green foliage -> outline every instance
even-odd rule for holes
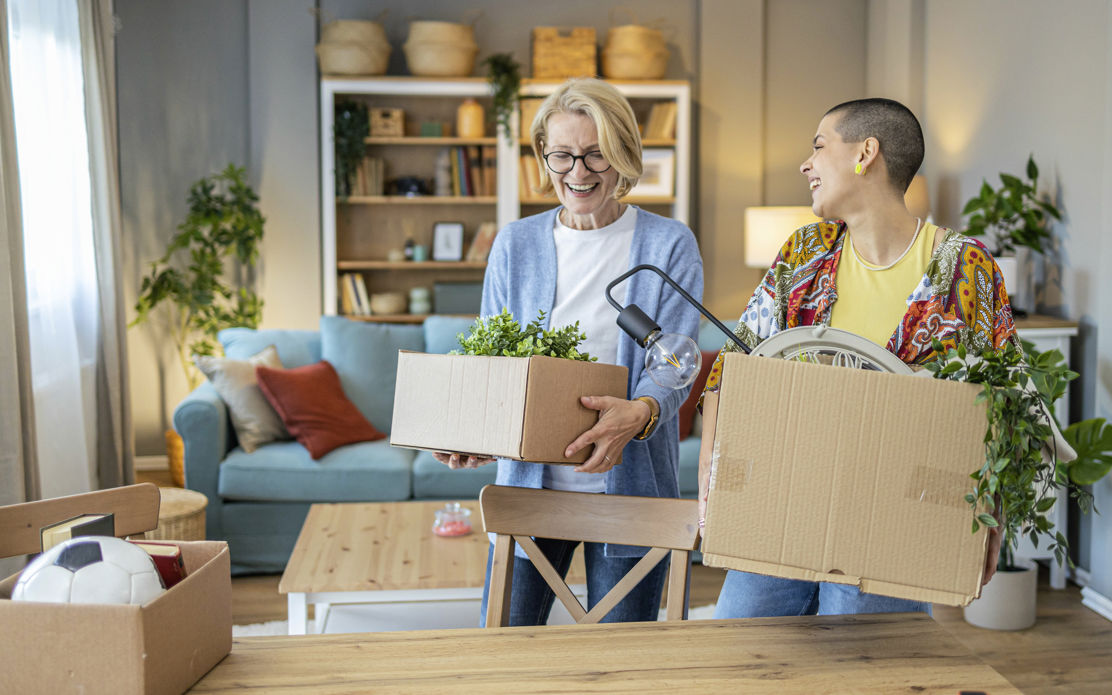
[[[1090,485],[1100,480],[1112,469],[1112,425],[1108,425],[1103,418],[1093,418],[1072,424],[1063,431],[1063,436],[1077,453],[1077,458],[1068,464],[1068,474],[1071,481],[1079,485]]]
[[[335,153],[335,184],[337,195],[342,198],[347,198],[351,193],[356,173],[366,153],[365,139],[369,134],[369,116],[367,107],[364,103],[350,100],[341,100],[336,103],[333,130]]]
[[[484,355],[522,357],[538,355],[585,361],[597,361],[595,357],[578,351],[579,343],[587,337],[580,331],[578,322],[555,330],[542,329],[545,311],[538,312],[538,317],[523,329],[505,307],[501,313],[486,320],[477,319],[468,337],[458,333],[458,340],[463,349],[450,354]]]
[[[1053,204],[1039,198],[1037,192],[1038,169],[1031,155],[1026,166],[1027,181],[1006,173],[1000,173],[1001,187],[994,190],[985,179],[978,194],[967,202],[962,212],[962,216],[969,216],[965,233],[972,236],[990,234],[993,240],[991,251],[996,254],[1014,251],[1017,246],[1025,246],[1040,253],[1044,253],[1044,244],[1051,236],[1048,226],[1049,218],[1061,220],[1060,212]]]
[[[170,315],[169,329],[190,386],[195,388],[201,379],[192,366],[191,356],[216,354],[216,335],[221,329],[231,326],[257,327],[261,317],[262,301],[251,288],[241,284],[230,284],[224,279],[225,263],[230,260],[242,269],[253,265],[257,260],[265,220],[257,208],[258,196],[245,181],[245,170],[230,164],[221,173],[199,180],[191,186],[188,198],[189,213],[170,243],[164,256],[151,264],[150,274],[143,278],[135,308],[137,315],[128,327],[146,322],[159,306],[166,306]]]
[[[944,357],[926,367],[938,378],[982,384],[983,389],[977,400],[986,404],[985,460],[981,468],[971,474],[975,487],[964,497],[974,512],[973,533],[983,526],[1001,528],[1003,535],[1000,567],[1013,567],[1013,553],[1021,537],[1026,534],[1037,548],[1040,538],[1049,541],[1049,547],[1060,564],[1068,558],[1068,543],[1062,534],[1055,531],[1045,514],[1055,505],[1055,490],[1066,488],[1085,510],[1091,509],[1091,494],[1068,475],[1070,465],[1042,458],[1043,442],[1052,441],[1051,408],[1077,374],[1066,367],[1061,353],[1055,350],[1040,353],[1027,343],[1022,352],[1010,342],[1001,350],[987,350],[976,357],[969,356],[963,346],[946,351],[940,342],[934,341],[935,350]],[[1112,431],[1104,441],[1105,432],[1098,427],[1086,426],[1081,441],[1093,442],[1092,450],[1079,453],[1078,461],[1095,458],[1097,449],[1106,462],[1112,443]],[[1081,472],[1093,473],[1087,465]]]
[[[510,119],[517,103],[521,80],[520,66],[510,53],[501,53],[491,55],[482,62],[487,69],[487,77],[492,89],[493,103],[493,116],[500,127],[504,132],[509,133],[510,127]]]

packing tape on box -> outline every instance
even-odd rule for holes
[[[923,465],[919,465],[914,468],[905,488],[904,498],[954,508],[961,508],[968,505],[964,500],[965,494],[971,490],[970,479],[967,475]]]

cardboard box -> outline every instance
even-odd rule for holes
[[[231,651],[231,596],[229,551],[225,542],[179,542],[188,576],[178,584],[143,606],[35,603],[9,600],[19,575],[0,581],[0,681],[0,692],[37,693],[178,694],[186,691]],[[0,508],[0,535],[14,528],[19,516],[24,523],[0,542],[0,555],[15,555],[24,528],[37,534],[40,517],[34,507],[67,505],[76,512],[104,511],[105,494],[151,487],[154,497],[153,516],[116,513],[118,535],[135,535],[157,525],[158,493],[154,485],[146,484]]]
[[[725,357],[715,433],[715,453],[703,541],[704,564],[788,578],[859,585],[864,592],[962,606],[979,596],[987,540],[986,530],[971,534],[973,513],[963,496],[975,487],[969,475],[984,463],[985,406],[974,402],[980,386],[940,380],[745,356],[732,352]]]
[[[580,396],[610,396],[626,398],[628,370],[621,366],[536,356],[527,358],[429,354],[401,351],[399,355],[391,435],[391,445],[437,451],[447,451],[536,462],[575,464],[586,461],[594,447],[587,447],[568,459],[562,454],[569,443],[597,422],[598,412],[580,405]]]

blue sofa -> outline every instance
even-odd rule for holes
[[[494,482],[495,466],[453,471],[434,460],[430,453],[391,447],[386,439],[341,447],[315,461],[297,441],[272,442],[248,454],[238,446],[225,404],[207,381],[187,396],[174,410],[173,425],[184,441],[185,486],[207,495],[206,528],[208,538],[228,541],[233,574],[282,572],[311,504],[321,502],[351,502],[476,498],[481,487]],[[473,321],[462,317],[432,316],[420,325],[366,323],[333,316],[322,317],[319,331],[228,329],[218,335],[228,358],[245,359],[274,344],[284,367],[297,367],[326,359],[337,369],[345,393],[380,432],[390,432],[398,349],[442,353],[458,348],[457,334],[467,332]],[[693,498],[697,493],[698,436],[691,436],[680,442],[680,493]],[[702,349],[715,350],[723,344],[713,330],[703,330],[699,342]]]

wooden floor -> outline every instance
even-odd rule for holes
[[[964,623],[960,609],[941,606],[934,607],[934,619],[961,642],[1027,695],[1107,695],[1112,693],[1112,622],[1083,606],[1078,587],[1070,583],[1065,590],[1049,589],[1047,573],[1043,567],[1039,591],[1037,624],[1028,630],[1013,632],[985,630]],[[279,575],[235,577],[232,582],[233,594],[233,623],[246,624],[285,619],[287,613],[286,598],[278,592]],[[724,575],[721,570],[695,565],[690,605],[695,607],[715,603]],[[162,475],[145,472],[137,476],[142,481],[169,484]]]

